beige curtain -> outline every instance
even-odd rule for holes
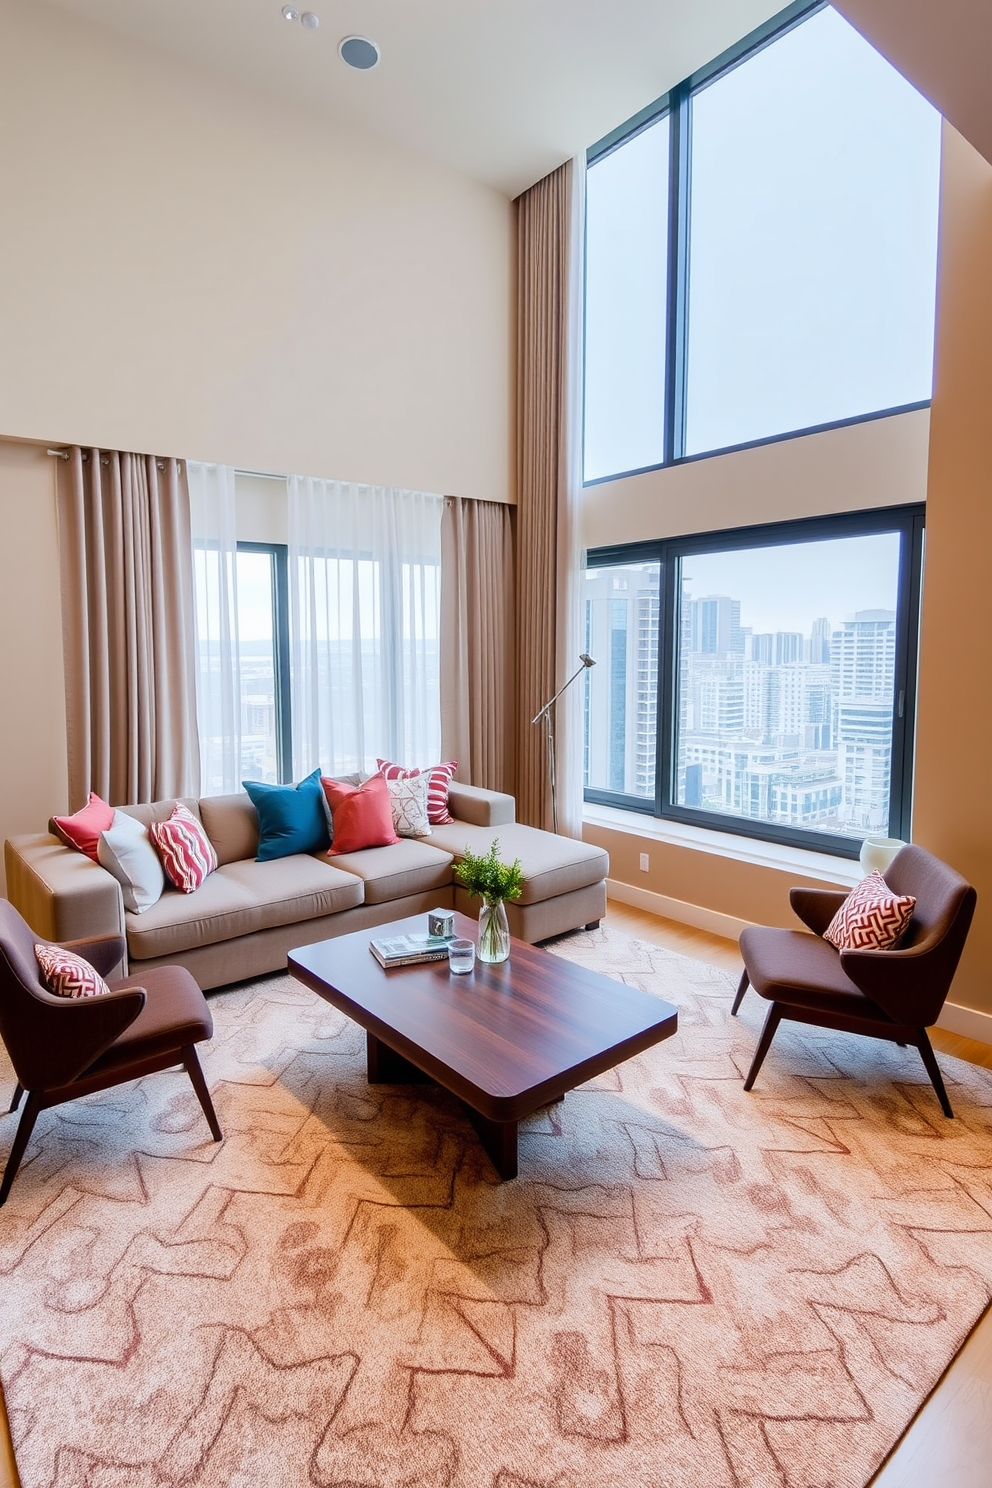
[[[558,512],[562,472],[562,427],[565,403],[565,369],[570,212],[569,163],[535,184],[518,199],[518,637],[517,814],[519,821],[543,828],[551,828],[550,790],[544,728],[530,722],[559,685],[556,657],[559,531]]]
[[[447,496],[442,516],[440,683],[442,758],[459,760],[458,779],[467,784],[513,793],[514,783],[515,708],[514,683],[515,641],[515,600],[512,510],[500,503]]]
[[[70,810],[83,806],[91,789],[115,805],[199,793],[199,770],[194,671],[193,564],[186,474],[176,460],[74,447],[58,470],[57,492],[66,688]]]

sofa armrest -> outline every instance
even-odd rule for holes
[[[62,948],[83,957],[103,978],[109,977],[119,966],[123,967],[126,976],[126,963],[127,947],[125,937],[115,934],[92,936],[77,940],[62,943]]]
[[[512,795],[487,790],[452,781],[449,786],[448,801],[449,811],[459,821],[482,827],[506,825],[515,822],[515,800]]]
[[[5,841],[5,867],[8,898],[33,930],[42,938],[59,944],[106,935],[125,935],[123,899],[120,886],[115,878],[100,865],[74,849],[68,848],[55,837],[46,833],[19,837]]]

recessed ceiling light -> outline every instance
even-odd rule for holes
[[[320,24],[319,16],[314,13],[309,11],[304,11],[300,17],[302,26],[306,29],[313,30],[317,29]]]
[[[359,36],[348,36],[340,42],[338,50],[343,61],[351,67],[360,70],[368,70],[377,66],[380,60],[380,50],[376,43],[367,38]]]
[[[300,12],[295,6],[288,4],[282,7],[281,13],[284,19],[289,22],[294,22],[300,18]]]

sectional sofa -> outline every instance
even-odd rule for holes
[[[495,836],[504,860],[520,859],[526,879],[522,897],[507,907],[512,934],[531,943],[598,921],[605,912],[608,856],[602,849],[515,823],[514,797],[453,783],[448,797],[454,824],[433,827],[432,836],[337,856],[303,854],[257,863],[258,817],[247,793],[182,801],[201,821],[218,855],[219,867],[190,895],[167,889],[160,900],[139,915],[125,911],[120,886],[109,872],[50,833],[18,837],[4,843],[8,897],[40,937],[59,942],[105,933],[125,934],[131,975],[165,963],[186,966],[204,990],[284,968],[289,949],[438,907],[453,907],[475,915],[479,906],[454,881],[454,866],[465,848],[484,853]],[[146,824],[167,818],[176,802],[172,800],[120,808]]]

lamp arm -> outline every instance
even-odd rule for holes
[[[587,668],[584,662],[577,670],[563,685],[554,696],[546,702],[532,720],[532,724],[536,724],[540,719],[550,712],[556,702],[567,689]]]

